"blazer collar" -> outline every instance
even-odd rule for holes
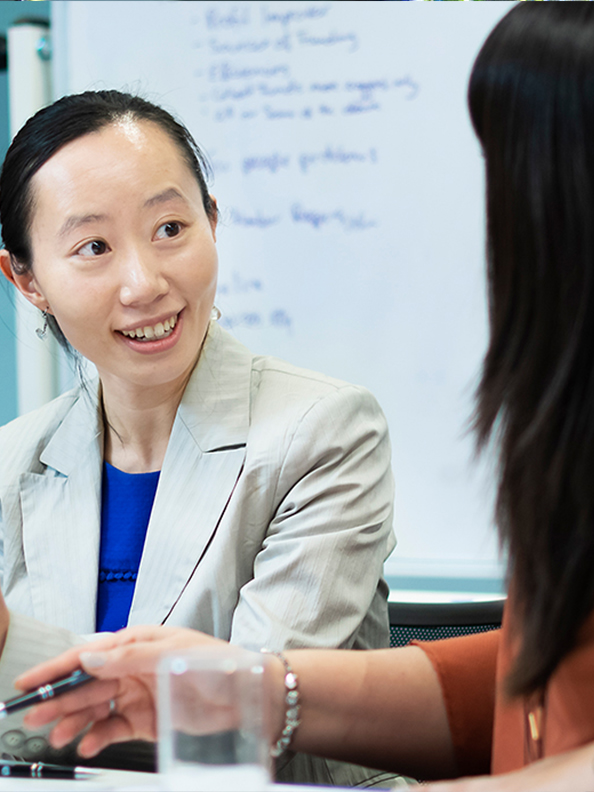
[[[215,324],[210,329],[196,367],[187,386],[174,423],[149,524],[129,624],[164,622],[177,602],[218,527],[243,466],[250,418],[250,390],[252,357],[248,350]],[[26,473],[21,480],[24,549],[33,593],[33,605],[35,617],[86,634],[94,629],[100,525],[100,496],[103,448],[103,433],[98,382],[93,382],[74,403],[40,455],[41,461],[59,475]],[[60,520],[59,537],[48,535],[47,514],[54,514]],[[68,587],[64,587],[64,576],[71,578]]]
[[[190,379],[181,402],[176,420],[183,422],[203,453],[228,447],[245,444],[249,430],[250,416],[250,397],[252,356],[248,349],[212,321],[196,367]]]
[[[182,421],[203,453],[227,447],[245,444],[249,430],[250,414],[250,393],[252,356],[248,349],[212,321],[198,361],[183,396],[175,422]],[[82,457],[102,452],[103,427],[100,406],[100,382],[96,379],[85,386],[40,455],[41,463],[68,477],[79,467]]]
[[[102,422],[98,406],[98,383],[91,383],[79,395],[39,457],[49,469],[44,473],[27,472],[20,476],[20,495],[23,523],[23,550],[28,571],[34,616],[41,621],[64,627],[78,633],[92,633],[95,628],[95,605],[97,585],[102,463]]]
[[[248,350],[213,323],[206,340],[197,365],[188,384],[174,423],[149,524],[128,624],[162,623],[168,618],[201,561],[224,514],[244,463],[249,426],[250,390],[252,357]]]
[[[78,398],[74,402],[55,432],[50,437],[49,441],[40,454],[40,461],[45,465],[66,476],[75,472],[83,460],[87,461],[90,454],[98,460],[102,457],[103,443],[103,424],[101,411],[99,405],[100,384],[98,380],[94,380],[79,388]]]

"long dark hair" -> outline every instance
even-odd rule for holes
[[[11,263],[15,272],[22,274],[31,270],[33,264],[29,231],[33,206],[31,180],[35,173],[61,148],[72,141],[124,119],[151,122],[158,125],[178,147],[181,154],[198,182],[206,215],[213,220],[216,216],[216,205],[209,194],[205,178],[210,172],[206,159],[187,128],[164,109],[138,96],[114,90],[86,92],[63,97],[30,118],[17,134],[7,152],[0,176],[0,218],[4,246],[11,256]],[[48,325],[63,347],[70,348],[54,317],[48,314]]]
[[[509,551],[509,573],[517,614],[519,650],[507,683],[511,694],[526,694],[543,688],[561,661],[576,644],[580,627],[594,607],[594,6],[587,3],[521,4],[504,17],[488,37],[474,65],[469,88],[469,103],[473,125],[483,147],[486,164],[489,309],[491,337],[478,390],[475,424],[480,449],[494,439],[500,458],[496,516],[501,538]]]

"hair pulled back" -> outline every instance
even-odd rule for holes
[[[0,220],[4,246],[11,256],[12,267],[16,273],[22,274],[31,270],[33,264],[30,235],[34,198],[31,185],[32,177],[57,151],[70,142],[122,120],[145,121],[157,124],[176,145],[198,182],[206,215],[213,220],[216,216],[216,206],[209,194],[205,178],[210,172],[204,155],[185,126],[164,109],[140,97],[115,90],[92,91],[66,96],[39,111],[29,119],[17,134],[7,152],[0,176]],[[49,325],[61,344],[68,348],[67,342],[53,317],[48,315]]]
[[[565,656],[575,646],[581,625],[594,608],[594,7],[590,4],[521,4],[510,11],[490,34],[476,60],[469,85],[469,103],[473,125],[483,147],[486,163],[490,341],[477,394],[475,422],[479,449],[494,439],[500,457],[496,516],[501,539],[509,551],[509,575],[518,617],[517,632],[520,648],[508,681],[510,692],[523,695],[542,688]]]

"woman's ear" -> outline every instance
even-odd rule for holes
[[[5,277],[18,289],[25,298],[41,311],[48,309],[48,304],[46,299],[40,291],[37,283],[31,271],[19,274],[14,270],[10,253],[3,248],[0,252],[0,268]]]

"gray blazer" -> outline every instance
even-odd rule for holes
[[[386,586],[382,579],[383,561],[393,548],[390,449],[385,419],[374,398],[365,389],[294,367],[275,358],[256,356],[214,323],[176,415],[151,515],[128,624],[168,624],[195,628],[255,650],[308,646],[370,648],[388,645]],[[3,541],[3,591],[10,609],[45,624],[14,616],[14,629],[0,661],[0,696],[12,675],[94,631],[98,572],[103,435],[97,384],[72,391],[0,429],[0,530]],[[46,625],[71,630],[72,637]]]

